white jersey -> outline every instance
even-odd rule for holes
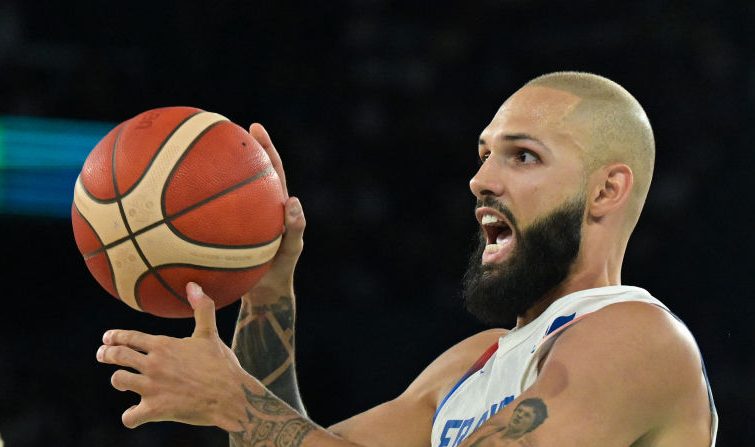
[[[667,307],[642,288],[628,286],[610,286],[575,292],[555,301],[539,316],[529,324],[511,331],[488,349],[440,403],[434,417],[431,436],[432,447],[456,447],[469,435],[493,415],[514,400],[535,382],[538,373],[537,368],[539,360],[545,355],[555,339],[557,334],[583,317],[608,305],[621,302],[644,302],[658,306],[668,311]],[[709,385],[708,388],[712,418],[712,441],[711,446],[715,446],[718,420]]]

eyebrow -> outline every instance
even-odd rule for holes
[[[508,141],[517,141],[526,140],[533,141],[547,150],[550,151],[550,148],[541,141],[533,136],[529,134],[525,133],[516,133],[512,134],[505,134],[499,138]],[[478,144],[481,145],[485,145],[486,143],[485,139],[480,138]]]

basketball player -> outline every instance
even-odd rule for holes
[[[644,289],[620,285],[623,255],[648,193],[654,165],[654,138],[647,117],[638,102],[618,84],[593,74],[568,72],[548,74],[532,80],[506,100],[479,137],[480,168],[469,184],[477,200],[475,215],[481,227],[481,243],[464,278],[466,308],[483,321],[497,326],[515,316],[517,325],[511,330],[495,329],[479,333],[450,348],[425,369],[400,396],[324,430],[306,418],[296,386],[293,351],[294,303],[291,277],[301,249],[305,222],[300,203],[293,197],[286,201],[287,233],[269,275],[243,298],[232,351],[218,338],[213,303],[196,283],[187,284],[188,298],[195,312],[196,328],[191,338],[177,339],[122,330],[106,331],[97,360],[135,369],[135,373],[120,369],[111,376],[114,388],[138,392],[142,402],[123,413],[122,422],[129,428],[148,422],[170,420],[199,425],[214,425],[229,432],[233,446],[407,447],[558,446],[708,447],[715,444],[718,421],[699,352],[690,331]],[[256,123],[249,131],[265,147],[284,181],[280,159],[264,129]]]

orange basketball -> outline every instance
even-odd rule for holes
[[[190,280],[199,283],[219,308],[238,300],[267,271],[280,243],[283,226],[284,198],[280,181],[264,149],[243,129],[220,115],[188,107],[169,107],[147,111],[118,125],[100,141],[87,158],[75,186],[72,210],[72,224],[77,245],[90,271],[102,287],[132,308],[163,317],[187,317],[193,314],[186,297],[185,286]]]

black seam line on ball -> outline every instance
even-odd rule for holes
[[[138,290],[141,283],[144,279],[148,276],[149,272],[143,272],[137,279],[134,286],[135,291]],[[141,298],[140,294],[136,293],[134,295],[138,308],[143,310],[144,308],[142,304]]]
[[[176,219],[213,200],[228,193],[254,182],[271,174],[274,170],[272,166],[267,166],[269,167],[248,178],[219,192],[176,213],[133,232],[134,238],[163,224]],[[130,235],[118,239],[103,246],[92,252],[85,255],[83,259],[87,259],[131,239]],[[260,243],[241,246],[234,246],[231,248],[254,248],[264,246],[278,239],[278,235],[274,239]],[[198,243],[190,239],[182,237],[182,239],[204,246],[223,248],[229,248],[229,246]],[[172,224],[168,227],[173,230]]]
[[[104,256],[108,265],[112,284],[118,298],[120,301],[120,298],[117,293],[117,289],[115,279],[115,275],[113,267],[110,259],[107,253],[102,249],[103,243],[99,235],[89,221],[80,211],[74,202],[73,206],[80,218],[85,222],[97,239],[101,248],[96,251],[100,252],[104,252]],[[85,255],[84,258],[85,262],[94,255]]]
[[[253,266],[240,268],[217,268],[185,263],[174,263],[161,265],[156,269],[171,268],[190,268],[198,270],[213,271],[227,271],[234,272],[251,271],[256,270],[272,262],[272,258],[271,260]],[[148,275],[145,271],[137,280],[136,285],[137,288]],[[136,294],[135,297],[138,307],[143,309],[143,307],[140,295]]]
[[[106,200],[100,199],[94,196],[87,190],[85,186],[82,181],[81,186],[81,188],[89,199],[90,199],[94,202],[100,204],[111,204],[115,203],[116,199],[108,199]],[[80,182],[80,178],[81,177],[77,178],[77,182]],[[115,175],[114,172],[113,175]]]
[[[115,203],[115,197],[112,199],[101,199],[94,196],[86,187],[81,179],[81,172],[77,178],[76,183],[81,183],[81,189],[86,195],[91,200],[96,203],[103,204],[110,204]],[[111,157],[113,157],[113,153],[116,147],[122,131],[125,126],[125,122],[117,126],[113,130],[117,129],[118,131],[114,139],[113,146],[111,152]],[[116,174],[115,172],[111,172],[111,176],[114,178]],[[117,194],[114,190],[114,196]]]
[[[172,131],[168,134],[150,159],[147,165],[142,172],[142,173],[131,186],[128,190],[123,193],[120,197],[125,197],[139,185],[151,168],[157,158],[164,148],[166,144],[176,132],[184,126],[189,120],[198,115],[207,112],[201,111],[193,113],[186,117],[174,127]],[[113,169],[115,169],[114,165]]]
[[[236,268],[214,267],[200,265],[196,265],[189,263],[176,263],[164,264],[157,267],[158,270],[166,268],[190,268],[198,270],[213,271],[219,271],[238,272],[249,271],[257,269],[266,265],[273,261],[272,257],[271,259],[261,263],[252,266]]]
[[[179,295],[156,271],[146,258],[141,248],[137,242],[128,222],[122,200],[122,196],[119,191],[116,172],[116,156],[118,145],[122,131],[122,128],[116,139],[112,153],[112,162],[114,191],[116,200],[122,220],[124,224],[130,239],[140,257],[150,273],[154,274],[158,281],[176,298],[187,305],[188,301]],[[137,292],[136,288],[133,292],[136,298]]]
[[[129,194],[142,180],[153,164],[160,152],[164,149],[165,145],[178,129],[184,125],[188,120],[197,115],[205,112],[201,111],[197,111],[189,115],[176,125],[172,131],[167,135],[149,161],[147,165],[142,173],[127,191],[120,195],[121,198]],[[94,196],[90,193],[82,183],[82,189],[90,199],[97,203],[104,204],[108,204],[115,203],[118,199],[119,195],[117,191],[114,191],[115,198],[111,199],[101,199]],[[120,135],[130,120],[128,120],[120,125],[121,127],[116,137],[116,141],[113,146],[113,153]],[[115,167],[114,163],[112,175],[116,177]],[[127,241],[127,237],[122,239]]]
[[[163,185],[160,194],[160,207],[162,216],[167,216],[166,207],[166,195],[168,187],[171,183],[176,172],[180,167],[182,162],[194,148],[199,141],[205,135],[212,129],[224,121],[219,121],[209,125],[196,136],[188,145],[171,169]]]
[[[171,222],[177,218],[222,196],[241,188],[273,173],[274,169],[271,165],[255,174],[251,177],[229,187],[222,191],[204,199],[199,201],[191,206],[165,219],[165,223],[173,234],[181,239],[196,245],[204,247],[217,248],[229,248],[228,246],[197,241],[188,237],[176,229]],[[256,244],[242,245],[235,245],[231,248],[238,249],[243,249],[261,247],[269,244],[278,239],[280,234],[271,240]]]

